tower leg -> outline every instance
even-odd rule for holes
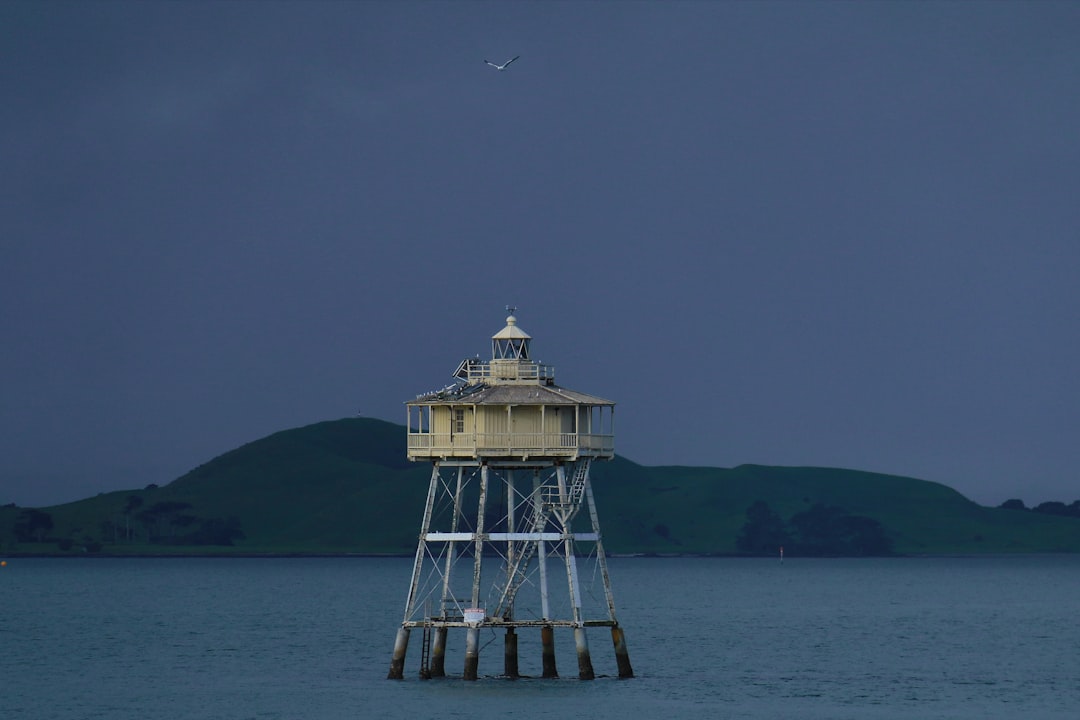
[[[414,613],[418,585],[426,546],[424,538],[429,529],[439,478],[439,465],[433,466],[421,528],[420,537],[415,558],[404,617],[406,623]],[[403,679],[404,662],[408,644],[410,630],[403,625],[397,632],[391,665],[388,675],[388,679]]]
[[[430,673],[432,677],[445,677],[445,648],[447,633],[447,628],[443,627],[435,627],[432,650]]]
[[[621,678],[630,678],[634,677],[629,658],[623,630],[617,626],[613,626],[611,630],[619,676]]]
[[[391,664],[388,679],[403,679],[404,666],[410,631],[409,628],[401,627],[397,632]]]
[[[482,571],[485,507],[489,478],[489,466],[485,464],[480,467],[480,480],[476,527],[474,535],[474,571],[471,598],[472,602],[471,607],[476,609],[479,605]],[[467,631],[464,680],[476,680],[478,676],[479,628],[473,625]]]
[[[513,627],[506,629],[504,652],[504,674],[511,679],[516,679],[519,677],[518,654],[518,637]]]
[[[470,627],[467,631],[465,660],[464,679],[474,681],[478,679],[479,630],[477,627]]]
[[[579,678],[583,680],[591,680],[595,678],[588,646],[585,627],[574,627],[574,634],[579,670]]]
[[[554,645],[554,632],[552,626],[545,626],[541,627],[543,678],[558,678]]]

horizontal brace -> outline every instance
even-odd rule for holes
[[[481,534],[480,539],[487,541],[501,542],[512,541],[536,541],[540,540],[554,542],[561,541],[569,537],[577,541],[594,542],[598,541],[598,534],[593,532],[585,533],[573,533],[568,536],[560,533],[526,533],[499,533]],[[471,542],[477,539],[477,533],[459,532],[430,532],[424,535],[425,542]]]
[[[479,625],[489,627],[613,627],[619,624],[613,620],[597,620],[578,622],[567,620],[504,620],[500,618],[487,618],[481,623],[466,623],[460,620],[444,620],[437,617],[425,620],[413,620],[404,622],[403,626],[409,628],[436,627],[460,627],[464,628],[475,627]]]
[[[490,533],[486,537],[492,541],[534,541],[538,540],[551,541],[560,541],[565,539],[567,535],[556,533]],[[572,533],[568,536],[577,541],[595,542],[598,538],[598,533]]]
[[[474,533],[460,532],[430,532],[424,535],[424,540],[429,542],[452,541],[473,541],[477,538]]]

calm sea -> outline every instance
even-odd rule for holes
[[[559,668],[566,680],[501,680],[502,638],[488,632],[481,637],[480,681],[418,680],[419,633],[414,633],[404,681],[385,680],[412,561],[397,559],[9,559],[0,572],[0,717],[5,720],[182,719],[541,718],[920,718],[1080,718],[1080,556],[1003,558],[776,560],[615,558],[610,564],[616,599],[637,678],[618,681],[609,637],[601,627],[589,632],[596,682],[577,681],[572,636],[556,634]],[[523,674],[540,674],[540,640],[523,631],[519,642]],[[465,637],[450,634],[447,671],[461,673]]]

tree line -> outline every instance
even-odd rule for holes
[[[1080,500],[1076,500],[1069,504],[1059,501],[1049,501],[1041,503],[1035,507],[1028,508],[1022,500],[1013,498],[1005,501],[999,507],[1005,509],[1022,510],[1052,515],[1080,518]]]
[[[751,555],[775,555],[782,551],[799,556],[886,556],[894,554],[892,542],[879,522],[869,517],[849,514],[842,508],[818,503],[807,510],[797,513],[786,521],[764,501],[758,500],[748,507],[746,514],[747,519],[736,539],[736,548],[741,553]]]
[[[128,495],[123,507],[111,517],[100,521],[95,536],[77,527],[65,537],[54,536],[55,525],[51,514],[43,510],[31,508],[22,509],[14,522],[12,533],[15,541],[21,543],[53,543],[61,550],[67,551],[77,546],[88,552],[99,552],[104,544],[149,544],[195,546],[233,546],[235,541],[245,537],[238,517],[218,518],[206,518],[195,515],[191,503],[172,501],[162,501],[147,505],[141,495]]]

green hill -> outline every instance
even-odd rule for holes
[[[35,510],[12,507],[0,508],[0,550],[9,553],[49,552],[119,554],[158,553],[413,553],[431,466],[405,461],[405,427],[372,419],[344,419],[279,432],[218,456],[165,486],[103,494],[77,502]],[[744,465],[731,469],[696,467],[645,467],[620,457],[611,462],[594,464],[593,484],[609,553],[737,553],[749,506],[760,501],[787,526],[825,517],[882,533],[897,554],[925,554],[1080,551],[1080,518],[979,506],[945,485],[908,478],[849,470]]]

